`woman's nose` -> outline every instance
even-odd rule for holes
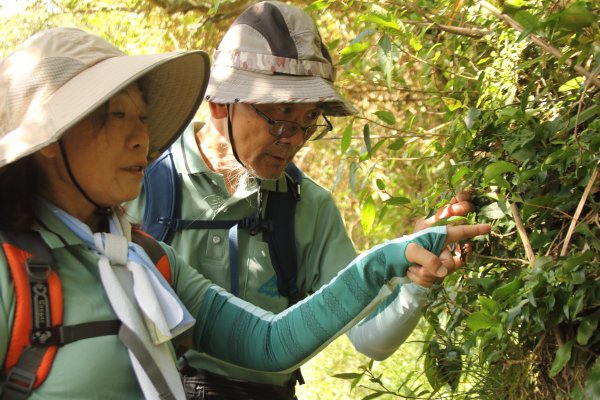
[[[142,148],[148,151],[149,147],[149,130],[145,122],[141,121],[138,121],[133,128],[131,137],[130,142],[131,147],[134,149]]]

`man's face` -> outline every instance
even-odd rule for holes
[[[304,144],[303,129],[290,137],[275,137],[270,132],[271,126],[265,117],[274,120],[292,121],[303,127],[318,124],[322,111],[316,103],[270,104],[254,105],[255,109],[250,104],[239,104],[230,106],[233,134],[237,154],[244,165],[256,176],[263,179],[276,179],[280,177],[295,155]]]

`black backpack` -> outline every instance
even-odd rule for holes
[[[296,204],[300,199],[300,188],[302,173],[292,162],[285,171],[288,192],[270,192],[264,219],[260,215],[239,220],[224,220],[206,221],[181,219],[181,178],[175,168],[172,152],[170,148],[146,169],[144,178],[145,204],[143,219],[143,229],[158,240],[170,243],[175,232],[186,229],[229,229],[230,266],[231,274],[231,293],[239,295],[237,248],[237,229],[246,229],[252,235],[264,232],[269,245],[270,257],[277,276],[278,292],[287,298],[290,306],[303,298],[297,287],[297,264],[295,240],[295,226],[294,221]]]

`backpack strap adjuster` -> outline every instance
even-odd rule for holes
[[[13,398],[26,398],[31,392],[36,379],[36,373],[14,366],[9,372],[6,378],[4,387],[5,395],[9,398],[9,393],[13,395]]]
[[[267,220],[262,218],[252,217],[244,218],[238,222],[238,228],[247,230],[250,235],[254,236],[262,232],[272,233],[274,229],[273,228],[273,224],[271,220]]]

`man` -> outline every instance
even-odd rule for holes
[[[329,192],[304,175],[300,179],[292,180],[293,170],[286,169],[306,140],[332,129],[327,116],[354,115],[355,109],[333,86],[335,75],[331,59],[310,16],[299,8],[274,1],[267,1],[249,7],[236,20],[227,32],[214,55],[210,83],[206,93],[211,116],[207,124],[193,123],[170,149],[181,186],[180,204],[182,222],[170,242],[186,260],[208,278],[252,304],[279,313],[307,293],[313,292],[329,281],[355,257],[355,250],[345,230],[341,216]],[[187,352],[183,359],[188,398],[293,399],[298,374],[263,373],[235,367],[196,352]],[[352,329],[349,335],[357,349],[371,357],[382,359],[392,354],[417,325],[428,288],[438,278],[422,272],[407,275],[414,281],[395,287],[391,304],[376,316]],[[296,263],[296,278],[291,287],[283,287],[276,273],[265,215],[270,202],[283,201],[279,194],[289,196],[294,181],[299,181],[299,201],[295,202],[291,220],[296,255],[284,254],[281,264]],[[147,183],[142,196],[130,206],[130,212],[140,219],[147,198],[156,183]],[[241,221],[252,217],[256,224],[248,230],[239,226],[211,227],[202,221]],[[466,214],[471,204],[461,198],[452,208],[440,210],[434,220],[446,213]],[[275,228],[274,235],[284,235]],[[432,225],[430,220],[420,226]]]

